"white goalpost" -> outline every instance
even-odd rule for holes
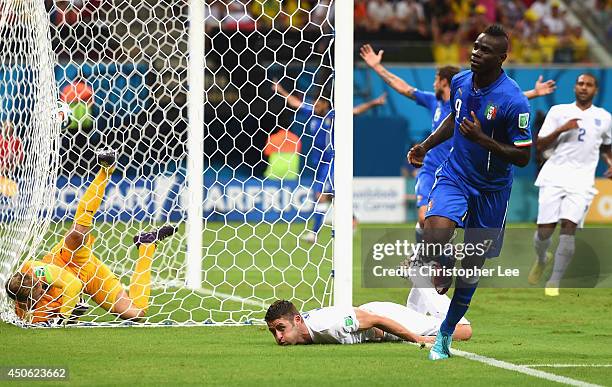
[[[335,48],[336,68],[344,71],[335,71],[335,81],[336,137],[342,141],[337,141],[336,152],[335,194],[334,207],[335,240],[334,271],[335,276],[334,289],[334,305],[353,305],[352,295],[353,285],[352,277],[353,257],[353,233],[352,229],[353,207],[353,193],[352,189],[353,173],[353,116],[352,112],[353,80],[353,0],[336,2],[336,11],[338,15],[349,15],[351,16],[337,18],[335,26]]]
[[[27,260],[44,260],[72,226],[77,205],[99,169],[93,151],[103,147],[118,151],[117,169],[108,181],[103,202],[94,219],[92,253],[130,291],[140,254],[131,239],[139,233],[169,224],[178,225],[178,233],[159,243],[152,260],[146,316],[140,322],[140,326],[228,325],[261,323],[267,307],[277,299],[289,299],[302,311],[332,304],[352,304],[352,68],[353,48],[352,1],[188,0],[140,0],[86,1],[0,0],[0,34],[2,119],[15,125],[14,137],[23,143],[23,156],[0,176],[14,191],[0,191],[0,314],[3,321],[26,325],[44,322],[46,310],[58,310],[62,300],[37,304],[25,320],[17,317],[14,302],[7,295],[3,286]],[[133,326],[95,302],[97,290],[88,281],[80,297],[88,309],[75,326]],[[313,217],[326,211],[323,200],[331,174],[323,168],[335,151],[333,226],[324,225],[310,241],[302,237],[313,227]],[[71,107],[72,123],[61,131],[55,116],[58,98]],[[62,269],[76,270],[69,261]]]
[[[204,13],[204,2],[196,0],[189,0],[189,19],[188,44],[189,58],[187,99],[188,103],[188,142],[187,151],[188,155],[187,178],[188,195],[187,216],[187,271],[186,286],[191,289],[197,289],[201,287],[202,277],[201,273],[203,240],[202,235],[203,231],[202,222],[202,204],[204,199],[202,190],[204,169],[203,156],[204,151],[202,134],[204,130],[204,75],[205,61],[204,26],[205,22]]]

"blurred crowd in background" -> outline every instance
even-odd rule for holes
[[[497,22],[505,26],[511,37],[510,63],[580,63],[592,61],[589,42],[583,33],[586,26],[608,49],[612,31],[612,0],[570,0],[563,2],[556,0],[355,0],[354,15],[356,38],[359,42],[384,42],[388,45],[398,44],[411,51],[411,55],[399,55],[396,61],[451,63],[465,63],[475,37],[489,24]],[[240,31],[245,34],[270,30],[293,34],[307,32],[316,33],[333,28],[335,14],[332,0],[206,0],[205,5],[205,33]],[[116,56],[134,33],[124,34],[139,26],[127,23],[125,28],[110,26],[118,21],[132,19],[154,21],[158,14],[142,15],[144,8],[129,0],[106,2],[99,0],[74,0],[57,2],[46,0],[54,24],[62,41],[72,41],[71,49],[82,46],[76,51],[97,60],[101,52],[106,56]],[[167,15],[182,7],[176,3],[166,2]],[[579,18],[568,18],[568,5]],[[63,55],[74,57],[74,50]],[[99,40],[100,35],[107,40]]]
[[[579,20],[570,21],[564,4],[556,0],[356,0],[354,12],[357,38],[362,41],[409,41],[422,42],[422,45],[430,45],[433,58],[438,64],[466,63],[473,42],[478,35],[489,23],[502,23],[511,36],[511,45],[510,62],[521,63],[570,63],[590,61],[589,44],[583,33],[583,29]],[[592,10],[592,15],[584,15],[600,21],[599,25],[608,35],[612,30],[610,20],[612,9],[612,0],[586,0],[578,1],[580,8]]]
[[[329,23],[333,26],[334,12],[334,6],[330,7],[331,0],[236,0],[214,0],[206,2],[206,25],[207,31],[214,29],[220,23],[222,29],[230,30],[238,28],[244,32],[273,28],[277,30],[286,30],[290,29],[299,30],[305,29],[309,30],[318,29],[322,24]]]

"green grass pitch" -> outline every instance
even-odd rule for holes
[[[427,351],[410,345],[393,343],[338,346],[277,347],[264,326],[204,327],[118,328],[27,330],[0,323],[0,366],[52,366],[69,368],[69,383],[77,385],[271,385],[275,384],[366,385],[553,385],[557,383],[457,357],[447,361],[434,363],[427,360]],[[561,296],[555,299],[545,298],[542,289],[478,289],[467,317],[473,323],[474,335],[471,341],[452,344],[455,348],[515,364],[612,364],[612,289],[562,289]],[[288,265],[297,269],[283,272],[272,268],[265,280],[276,281],[284,277],[294,282],[301,275],[311,275],[315,267],[328,268],[327,260],[311,262],[313,256],[331,256],[330,250],[323,247],[310,248],[297,241],[300,230],[298,226],[255,229],[255,239],[252,226],[226,227],[209,223],[206,237],[218,241],[209,246],[211,255],[217,256],[219,266],[235,258],[240,266],[251,264],[262,267]],[[130,238],[140,225],[111,228],[100,227],[96,253],[105,262],[111,254],[127,257],[113,270],[133,264],[136,252],[127,248]],[[594,384],[612,385],[612,367],[583,367],[545,368],[536,369]],[[359,280],[359,262],[355,262],[354,304],[378,300],[405,302],[408,289],[362,289]],[[236,294],[247,297],[263,279],[262,274],[229,270],[226,279],[236,286]],[[172,261],[171,251],[182,251],[181,238],[177,238],[160,249],[160,260],[155,263],[157,272],[169,278],[180,264]],[[153,311],[157,319],[181,319],[186,315],[155,289]],[[212,311],[199,313],[194,319],[228,319],[232,303],[211,306]],[[203,286],[217,284],[224,274],[211,263]],[[185,297],[183,310],[203,301],[219,302],[210,297]],[[265,284],[255,290],[265,298],[273,292]],[[289,296],[296,291],[290,287],[277,289],[281,294]],[[324,291],[325,283],[316,283],[314,292]],[[239,253],[245,249],[254,253],[243,258]],[[67,384],[63,382],[40,382],[44,385]],[[300,294],[308,294],[309,289],[297,289]],[[21,383],[0,381],[13,386]],[[57,233],[66,225],[57,225]],[[256,312],[249,317],[262,317]]]

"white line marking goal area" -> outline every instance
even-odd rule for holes
[[[453,355],[480,362],[492,366],[517,372],[542,379],[548,380],[568,385],[586,387],[601,386],[599,385],[590,383],[538,370],[532,369],[532,367],[541,367],[555,364],[543,365],[544,364],[527,365],[518,365],[488,357],[469,352],[453,349],[450,350]],[[577,365],[580,367],[588,365]],[[573,365],[564,365],[569,366]]]
[[[550,366],[559,368],[582,367],[610,367],[612,364],[545,364],[519,365],[489,357],[484,356],[469,352],[455,349],[450,349],[453,356],[461,357],[495,367],[517,372],[534,377],[568,385],[584,387],[602,387],[601,385],[590,383],[575,379],[538,370],[531,369],[535,367],[548,367]],[[431,344],[427,344],[427,349],[431,349]],[[417,344],[411,343],[422,348],[423,346]]]
[[[612,364],[525,364],[521,366],[532,368],[546,368],[544,367],[553,368],[608,368],[612,367]]]

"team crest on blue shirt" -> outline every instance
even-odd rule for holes
[[[594,120],[596,126],[599,126],[597,127],[601,126],[601,120],[597,118]]]
[[[492,104],[488,104],[486,108],[486,119],[489,120],[494,120],[496,117],[498,111],[498,107]]]

